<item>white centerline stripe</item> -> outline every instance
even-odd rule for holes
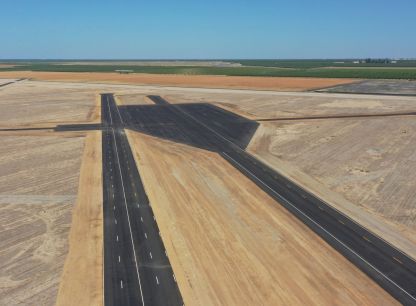
[[[131,242],[133,249],[135,263],[136,271],[139,283],[140,295],[141,295],[142,305],[145,305],[144,300],[141,283],[138,266],[136,258],[136,254],[135,247],[133,241],[133,239],[131,227],[129,214],[127,206],[127,204],[125,192],[123,179],[118,152],[117,143],[115,135],[114,128],[112,128],[112,132],[114,141],[114,146],[116,150],[116,155],[118,163],[118,167],[121,179],[123,194],[125,206],[127,214],[127,218],[129,227]],[[110,116],[111,124],[113,123],[111,112],[110,110],[109,112]],[[110,108],[109,103],[108,104],[108,108]]]
[[[226,153],[222,152],[225,155],[232,160],[248,173],[259,182],[266,187],[272,192],[282,199],[293,208],[318,227],[342,245],[352,253],[358,257],[364,262],[378,273],[384,277],[394,285],[414,300],[416,301],[414,297],[403,288],[392,280],[386,275],[384,274],[361,256],[340,240],[329,232],[323,227],[295,206],[285,198],[279,194],[255,175],[242,165]]]

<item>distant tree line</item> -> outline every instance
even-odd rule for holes
[[[362,63],[373,64],[388,64],[392,63],[392,60],[388,58],[381,59],[377,59],[367,58],[361,61]]]

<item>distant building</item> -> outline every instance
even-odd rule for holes
[[[115,72],[117,72],[121,74],[127,74],[135,72],[132,70],[115,70]]]

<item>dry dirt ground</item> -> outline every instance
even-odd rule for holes
[[[44,126],[53,127],[58,123],[94,121],[100,118],[97,112],[97,101],[94,88],[76,90],[68,85],[30,82],[25,81],[0,88],[0,129],[11,128],[24,129],[16,131],[0,131],[0,305],[55,305],[59,286],[64,294],[70,290],[61,287],[69,282],[60,282],[65,267],[70,265],[72,256],[67,256],[73,243],[68,241],[69,232],[76,228],[75,221],[90,217],[79,201],[76,207],[81,161],[88,161],[87,156],[83,159],[85,132],[64,132],[57,133],[50,130],[25,130],[25,128]],[[81,240],[84,246],[89,244],[100,249],[100,237],[102,230],[93,233],[94,227],[89,227]],[[83,285],[82,291],[77,292],[79,296],[88,297],[88,292],[97,293],[92,285],[88,286],[88,282],[76,282]],[[101,270],[94,273],[94,265],[90,264],[89,269],[81,270],[93,276],[92,281],[101,281]],[[100,169],[92,168],[87,169],[88,174],[100,179],[101,160],[97,158]],[[89,182],[85,186],[94,186],[94,180],[81,177],[81,183]],[[80,258],[93,263],[100,259],[95,252],[93,260],[87,256]],[[94,221],[100,223],[99,215],[95,214]],[[99,191],[93,194],[102,195],[100,182]],[[92,224],[89,219],[83,226]],[[101,286],[98,295],[102,296]],[[81,275],[77,269],[76,275]],[[95,145],[100,143],[94,140]],[[82,217],[77,216],[82,212]]]
[[[388,294],[266,194],[253,183],[215,153],[133,132],[128,132],[130,143],[136,151],[136,160],[141,174],[181,291],[186,305],[391,305],[396,303]]]
[[[16,79],[10,79],[0,78],[0,86],[7,83],[16,81]],[[3,65],[0,65],[0,69],[1,67]]]
[[[94,113],[90,103],[94,103],[96,94],[93,89],[73,88],[57,84],[49,83],[31,82],[23,81],[18,83],[12,84],[0,89],[0,106],[2,111],[0,113],[0,125],[8,127],[18,125],[46,124],[50,123],[54,124],[64,122],[80,122],[93,121],[92,117]]]
[[[54,305],[59,285],[60,277],[68,249],[67,237],[69,232],[71,221],[71,211],[76,199],[80,163],[84,140],[80,137],[71,138],[48,136],[0,136],[0,264],[0,305]]]
[[[145,74],[130,74],[108,73],[80,73],[58,72],[41,72],[19,71],[11,72],[0,72],[0,78],[29,78],[38,80],[59,81],[86,82],[100,82],[130,84],[155,85],[170,86],[195,87],[220,88],[238,88],[261,89],[281,91],[302,91],[327,87],[354,82],[358,80],[346,79],[312,78],[256,77],[218,76],[188,75],[167,75]]]
[[[232,304],[243,296],[252,296],[248,303],[279,301],[284,304],[310,304],[310,298],[324,304],[392,304],[391,298],[364,275],[278,206],[257,188],[217,156],[191,148],[140,136],[133,139],[139,153],[137,157],[173,267],[187,301],[196,301],[204,304]],[[61,274],[63,278],[59,292],[61,305],[63,298],[87,292],[93,305],[102,295],[98,282],[102,276],[98,269],[91,270],[91,284],[67,271],[79,271],[72,268],[81,248],[74,244],[86,223],[100,218],[96,210],[86,210],[85,202],[76,202],[76,196],[86,192],[77,188],[85,136],[92,138],[91,133],[77,132],[58,133],[50,131],[0,131],[0,197],[1,201],[0,246],[0,304],[32,303],[49,305],[55,303]],[[413,167],[410,161],[405,168],[404,160],[414,161],[409,149],[414,141],[411,119],[404,121],[394,116],[367,119],[324,119],[319,127],[310,128],[317,120],[263,122],[251,143],[250,150],[264,160],[293,176],[308,188],[344,208],[352,215],[384,234],[386,222],[405,227],[402,232],[389,232],[391,241],[399,241],[408,252],[416,249],[405,238],[411,225],[412,194],[409,185],[396,183],[412,179]],[[268,91],[213,89],[74,83],[72,79],[69,83],[24,81],[0,88],[0,129],[47,126],[52,127],[58,123],[99,122],[99,92],[115,92],[122,103],[150,104],[147,94],[160,94],[175,102],[211,102],[251,118],[272,119],[326,115],[414,111],[415,99],[314,93],[280,93]],[[93,179],[101,176],[97,158],[98,147],[91,145],[82,167],[90,176],[79,178],[98,188]],[[82,265],[98,266],[99,230],[98,225],[88,229],[86,245],[91,254]],[[387,205],[377,206],[377,200],[388,194],[389,190],[401,209],[392,209]],[[340,155],[335,164],[324,164],[320,171],[321,155],[332,157],[336,153]],[[42,245],[54,240],[52,251],[45,256]],[[363,200],[355,202],[347,200],[356,193]],[[343,137],[354,143],[353,149],[346,146]],[[300,293],[295,296],[283,292],[290,289]],[[87,201],[96,205],[101,200],[96,197]],[[191,186],[189,194],[183,190],[185,185]],[[297,271],[297,278],[292,278],[291,270]],[[303,154],[294,154],[291,149],[300,150]],[[69,225],[73,226],[69,240]],[[43,257],[48,263],[40,263]],[[16,237],[19,242],[9,240]]]
[[[283,172],[381,236],[416,258],[416,195],[413,186],[416,170],[412,163],[415,159],[414,150],[416,145],[414,116],[356,117],[354,115],[378,115],[399,113],[416,112],[416,97],[402,97],[305,93],[213,92],[189,92],[161,91],[167,100],[174,103],[209,102],[254,120],[260,120],[261,124],[250,144],[248,150],[278,170]],[[126,102],[138,104],[149,103],[141,94],[136,100],[131,94]],[[331,118],[342,115],[351,118]],[[312,117],[330,117],[318,120]]]
[[[241,91],[231,92],[188,92],[184,93],[178,92],[167,91],[162,93],[167,100],[173,103],[187,103],[204,102],[213,103],[254,120],[271,119],[283,119],[300,118],[318,116],[325,116],[379,114],[385,114],[399,112],[416,112],[416,98],[410,97],[398,97],[365,95],[343,94],[305,93],[291,93],[245,92]]]
[[[85,141],[85,146],[83,156],[77,202],[72,215],[72,222],[69,240],[69,249],[61,279],[59,292],[56,304],[61,306],[66,305],[103,305],[103,281],[101,276],[103,275],[103,216],[102,205],[103,201],[102,196],[102,170],[101,131],[95,131],[88,134]]]

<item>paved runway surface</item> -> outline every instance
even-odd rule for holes
[[[121,115],[128,128],[151,135],[184,143],[209,150],[216,151],[271,196],[290,211],[347,258],[371,277],[396,298],[404,304],[416,304],[416,263],[409,257],[374,235],[347,217],[293,183],[246,152],[239,146],[234,143],[235,139],[240,137],[238,126],[226,121],[233,117],[227,116],[223,121],[219,120],[218,114],[215,110],[205,107],[202,112],[200,107],[187,104],[177,104],[171,105],[160,98],[150,97],[157,101],[157,105],[135,106],[119,106]],[[225,132],[231,126],[234,130]]]
[[[343,93],[364,94],[375,94],[379,95],[400,96],[416,96],[416,81],[412,80],[365,80],[363,81],[356,82],[349,84],[345,84],[319,90],[316,91],[320,92]]]
[[[123,122],[112,95],[102,94],[103,142],[104,228],[104,295],[105,305],[183,305],[183,301],[161,239],[157,225],[148,199],[145,192],[126,136],[123,127]]]

